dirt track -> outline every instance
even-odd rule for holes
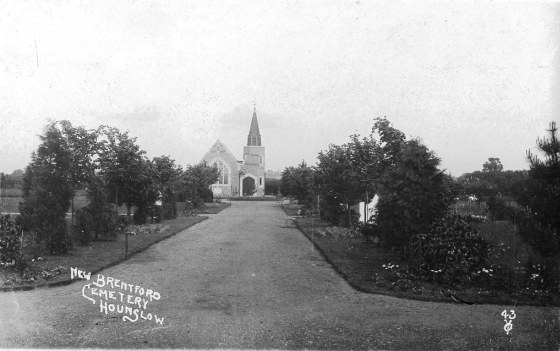
[[[282,228],[284,213],[272,202],[234,202],[231,207],[135,256],[127,262],[106,270],[100,274],[160,292],[161,300],[149,302],[145,311],[165,318],[162,326],[150,320],[124,321],[119,313],[101,313],[98,299],[95,304],[82,296],[82,287],[88,282],[80,281],[64,287],[0,294],[0,347],[57,347],[166,348],[319,349],[443,349],[447,350],[484,349],[557,349],[560,313],[557,309],[489,305],[473,306],[413,301],[356,292],[326,263],[301,233],[296,228]],[[504,331],[504,321],[500,313],[505,309],[514,309],[517,315],[509,336]]]

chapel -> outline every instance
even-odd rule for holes
[[[223,142],[218,139],[202,159],[209,165],[216,165],[219,171],[219,177],[217,182],[212,185],[212,191],[215,197],[257,196],[258,197],[264,196],[265,182],[265,148],[261,142],[261,136],[257,119],[256,108],[254,109],[246,145],[243,149],[243,158],[241,161],[236,159]]]

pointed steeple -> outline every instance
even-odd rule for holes
[[[261,146],[261,137],[258,124],[256,112],[256,107],[254,107],[254,112],[252,118],[250,129],[247,141],[247,146]]]

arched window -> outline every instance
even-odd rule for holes
[[[229,184],[229,171],[228,167],[221,161],[219,160],[214,163],[214,164],[217,168],[219,172],[219,176],[218,179],[217,184]]]

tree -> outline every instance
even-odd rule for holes
[[[188,200],[192,202],[195,207],[205,201],[212,201],[212,192],[209,187],[218,180],[219,172],[216,166],[208,166],[205,161],[199,164],[194,166],[188,165],[181,177],[184,188],[184,197]]]
[[[286,196],[292,196],[301,202],[309,203],[312,202],[314,194],[314,169],[306,164],[304,160],[298,167],[288,167],[282,172],[281,187],[282,194]]]
[[[380,199],[377,206],[378,212],[377,221],[385,237],[385,243],[398,246],[406,244],[411,236],[420,233],[426,233],[434,221],[443,217],[454,199],[454,194],[449,185],[449,180],[439,167],[440,159],[418,140],[414,139],[406,142],[394,159],[394,166],[386,169],[380,184]]]
[[[357,182],[360,194],[365,195],[364,202],[368,203],[370,198],[374,196],[378,188],[377,182],[380,178],[382,170],[382,148],[372,134],[367,137],[360,139],[359,135],[351,135],[351,142],[347,145],[351,163],[354,173],[357,178]]]
[[[174,160],[167,156],[162,156],[160,157],[154,157],[152,160],[154,181],[158,190],[161,195],[163,213],[163,217],[167,219],[176,218],[176,202],[174,184],[182,172],[181,167],[176,165]]]
[[[146,186],[145,182],[148,181],[146,160],[144,156],[145,152],[136,143],[136,138],[129,137],[128,132],[121,133],[117,128],[106,126],[102,126],[97,130],[104,139],[101,142],[98,162],[101,174],[109,191],[109,201],[113,202],[118,206],[124,203],[128,206],[129,212],[131,208],[145,190]]]
[[[559,283],[560,241],[560,143],[556,134],[558,129],[555,122],[550,122],[549,138],[537,139],[537,146],[544,155],[544,160],[527,150],[527,156],[530,163],[529,179],[527,187],[527,194],[519,200],[522,205],[527,206],[528,212],[520,226],[520,236],[545,258],[545,274],[544,279],[546,287],[556,291],[560,290]]]
[[[469,196],[474,195],[479,203],[484,202],[488,207],[489,214],[493,219],[500,220],[510,219],[515,210],[511,205],[513,198],[520,196],[527,174],[523,171],[504,171],[499,158],[489,158],[487,162],[483,164],[482,170],[464,174],[459,177],[458,181],[461,186],[461,192],[463,196]]]
[[[59,126],[63,136],[66,140],[71,156],[71,166],[68,171],[70,175],[72,190],[71,210],[72,218],[72,225],[74,225],[74,198],[76,190],[83,187],[87,184],[91,182],[95,174],[96,166],[94,159],[99,150],[98,135],[96,130],[88,130],[82,127],[73,127],[69,121],[63,120],[64,121],[54,122],[54,124]]]
[[[483,168],[482,171],[485,172],[499,172],[503,170],[503,166],[499,158],[489,158],[488,161],[483,164]]]
[[[87,245],[92,239],[97,240],[107,240],[116,238],[116,229],[118,218],[118,214],[116,209],[107,202],[107,192],[105,184],[100,176],[93,176],[89,181],[86,190],[87,197],[89,201],[88,205],[82,208],[77,211],[77,225],[75,229],[76,236],[82,244]],[[90,237],[93,231],[94,237]]]
[[[339,225],[341,221],[346,225],[350,226],[352,224],[350,207],[359,201],[362,197],[361,189],[363,185],[357,175],[356,171],[353,166],[348,145],[336,145],[330,144],[328,150],[320,152],[318,156],[316,183],[322,196],[322,212],[321,216],[335,225]],[[343,211],[340,204],[345,204],[345,211]],[[342,217],[344,212],[346,218]]]
[[[23,201],[20,207],[20,211],[25,228],[36,232],[41,240],[46,240],[48,252],[56,254],[66,253],[71,245],[65,220],[73,193],[72,166],[72,153],[68,142],[55,122],[46,126],[44,135],[40,136],[41,142],[36,152],[32,153],[32,159],[26,170],[23,182]]]

